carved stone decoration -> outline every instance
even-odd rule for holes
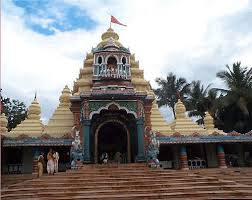
[[[74,124],[76,127],[80,127],[80,113],[74,113]]]
[[[159,149],[160,145],[158,140],[156,138],[156,133],[152,131],[150,131],[149,139],[146,141],[150,142],[147,144],[146,150],[147,160],[148,164],[152,167],[159,167],[160,163],[159,165],[159,159],[158,161],[157,157],[159,153]]]
[[[81,112],[81,118],[82,120],[89,119],[90,111],[89,106],[89,102],[86,100],[85,99],[82,105]]]
[[[112,104],[115,109],[115,105],[119,110],[125,110],[127,113],[132,114],[133,114],[136,119],[137,117],[137,102],[133,101],[90,101],[89,104],[89,119],[91,119],[92,118],[94,114],[101,114],[99,113],[103,110],[109,110],[109,108]]]
[[[137,101],[137,117],[139,118],[143,118],[144,116],[144,109],[143,102],[141,101]]]
[[[75,161],[72,163],[76,163],[77,161],[81,161],[82,163],[83,159],[83,155],[81,142],[79,133],[81,132],[75,127],[72,128],[73,133],[72,138],[74,138],[74,141],[72,142],[71,151],[71,159]]]

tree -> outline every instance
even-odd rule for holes
[[[216,96],[214,97],[214,93],[210,90],[209,89],[210,85],[208,85],[205,89],[204,87],[201,83],[201,81],[197,80],[199,81],[192,81],[192,83],[190,85],[190,89],[188,95],[188,97],[185,102],[185,107],[186,105],[187,110],[189,110],[188,115],[190,117],[197,116],[201,117],[196,121],[198,124],[204,124],[204,120],[203,120],[205,116],[205,112],[209,110],[213,103],[213,98],[215,98]]]
[[[159,87],[159,88],[154,91],[158,98],[158,105],[161,106],[165,105],[171,107],[173,111],[174,118],[176,118],[175,112],[175,108],[174,108],[177,101],[178,96],[178,92],[183,100],[184,97],[185,99],[185,95],[189,92],[189,88],[190,84],[187,83],[186,79],[181,77],[179,78],[175,77],[177,76],[170,72],[166,78],[167,79],[157,78],[156,81]]]
[[[8,121],[8,131],[9,131],[14,128],[24,120],[27,116],[27,109],[25,104],[23,103],[25,102],[21,102],[18,100],[12,99],[12,100],[9,98],[3,98],[2,101],[3,108],[2,112],[5,113],[6,116]]]
[[[227,64],[226,66],[227,70],[224,70],[217,73],[217,77],[224,81],[228,89],[222,89],[216,88],[217,91],[222,91],[223,95],[220,99],[221,105],[218,112],[218,117],[223,123],[223,129],[226,131],[230,131],[235,130],[239,132],[244,133],[252,129],[252,72],[252,68],[248,69],[247,67],[241,67],[241,62],[236,62],[238,63],[233,63],[232,70]]]

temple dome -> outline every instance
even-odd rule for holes
[[[63,106],[70,107],[70,99],[69,101],[71,94],[70,89],[69,89],[67,85],[66,85],[62,92],[62,94],[59,99],[60,103],[60,106],[65,107]]]
[[[36,97],[36,95],[28,110],[28,114],[27,118],[30,119],[40,119],[41,109]]]
[[[115,40],[119,40],[119,35],[117,33],[116,34],[112,28],[110,28],[104,33],[103,33],[101,37],[103,41],[104,40],[106,39],[113,38]]]
[[[108,43],[111,43],[111,39],[112,41],[115,45],[119,47],[123,47],[123,45],[118,41],[119,39],[119,35],[115,32],[114,31],[112,28],[110,28],[104,33],[103,33],[101,37],[102,41],[97,45],[97,48],[101,48],[105,47]]]
[[[206,115],[204,119],[205,128],[208,129],[213,129],[214,127],[214,121],[212,117],[209,113],[210,112],[206,112]]]
[[[190,135],[195,133],[202,134],[207,134],[207,131],[203,128],[199,126],[197,125],[199,124],[194,123],[190,118],[186,117],[186,109],[183,103],[179,98],[175,108],[176,118],[174,124],[174,132],[177,132],[183,135]]]
[[[215,133],[219,133],[224,134],[224,133],[223,131],[218,129],[214,127],[214,121],[213,117],[208,113],[210,112],[206,112],[205,114],[204,121],[205,128],[208,132],[210,134]]]
[[[176,117],[179,118],[183,118],[185,115],[186,109],[184,105],[180,99],[178,99],[178,102],[176,103],[175,114],[176,112]]]

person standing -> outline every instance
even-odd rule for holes
[[[47,155],[47,161],[48,159],[47,164],[47,169],[48,175],[53,175],[54,173],[54,161],[52,149],[50,149]]]
[[[58,152],[54,152],[53,156],[54,158],[54,167],[55,173],[58,173],[58,164],[59,156]]]
[[[43,152],[39,155],[38,160],[38,164],[37,162],[38,170],[38,178],[42,176],[43,172],[44,160]]]

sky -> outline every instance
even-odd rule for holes
[[[42,112],[41,117],[45,124],[59,104],[58,98],[66,84],[72,89],[73,83],[79,75],[79,71],[83,66],[83,62],[87,53],[101,41],[101,34],[109,28],[110,20],[110,14],[114,15],[121,23],[127,24],[127,27],[112,24],[112,28],[119,34],[121,43],[133,53],[140,64],[140,68],[144,70],[145,79],[151,83],[154,89],[156,87],[155,78],[164,77],[171,71],[179,77],[185,77],[188,82],[195,80],[201,80],[204,85],[212,84],[212,87],[225,87],[222,81],[215,77],[217,72],[225,69],[226,64],[230,65],[234,62],[241,61],[242,66],[252,67],[252,0],[145,0],[15,0],[2,0],[1,5],[1,85],[3,97],[15,98],[25,102],[28,107],[33,99],[36,91]],[[161,112],[168,121],[172,121],[172,114],[170,108],[162,108]]]

